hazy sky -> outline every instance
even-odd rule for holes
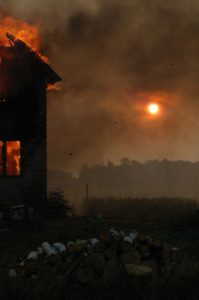
[[[49,92],[48,107],[48,130],[49,168],[65,170],[77,170],[83,164],[91,164],[109,160],[118,161],[123,157],[127,156],[131,159],[145,160],[150,159],[182,159],[199,160],[199,27],[199,0],[191,0],[77,0],[0,0],[0,4],[13,16],[32,22],[40,23],[43,40],[43,51],[49,55],[51,64],[63,79],[61,92]],[[146,112],[146,104],[151,101],[159,102],[162,112],[155,118],[149,118]]]

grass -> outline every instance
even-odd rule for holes
[[[199,202],[195,200],[174,198],[160,197],[162,198],[97,198],[93,197],[86,201],[84,206],[86,214],[89,215],[96,216],[100,213],[107,218],[119,218],[123,219],[130,218],[141,220],[153,220],[168,221],[172,219],[178,219],[188,215],[199,209]]]

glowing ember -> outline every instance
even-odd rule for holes
[[[159,112],[159,105],[155,103],[152,103],[148,105],[148,112],[152,115],[157,115]]]

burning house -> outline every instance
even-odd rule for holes
[[[62,80],[41,57],[35,52],[24,42],[9,34],[6,35],[9,45],[0,46],[0,204],[19,203],[28,203],[37,206],[46,199],[47,185],[47,119],[46,94],[47,86]]]

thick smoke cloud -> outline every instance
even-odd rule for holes
[[[127,156],[133,159],[149,159],[158,158],[198,160],[199,146],[198,132],[199,124],[198,118],[199,104],[198,98],[199,92],[198,82],[199,72],[199,4],[197,0],[166,1],[162,0],[109,0],[67,0],[35,0],[1,1],[4,8],[14,16],[33,22],[40,23],[43,40],[43,50],[48,53],[52,65],[63,78],[62,90],[58,92],[50,92],[48,105],[49,159],[49,168],[65,170],[78,170],[82,164],[90,164],[110,160],[117,161],[122,157]],[[157,99],[162,107],[161,117],[152,120],[146,115],[145,108],[147,101]]]

